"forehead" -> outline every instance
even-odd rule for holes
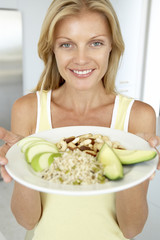
[[[90,37],[97,35],[105,35],[110,36],[111,34],[110,27],[107,19],[103,14],[96,12],[90,12],[86,11],[88,12],[84,12],[77,15],[68,16],[61,20],[56,24],[55,31],[55,37],[63,37],[63,35],[67,36],[71,36],[69,37],[79,34],[86,34],[92,36]]]

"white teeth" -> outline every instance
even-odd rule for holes
[[[87,70],[83,71],[73,70],[73,72],[80,75],[84,75],[89,73],[93,70]]]

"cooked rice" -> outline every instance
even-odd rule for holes
[[[99,163],[96,159],[96,157],[90,155],[77,149],[73,151],[69,150],[63,153],[61,157],[58,157],[54,158],[54,162],[50,165],[50,167],[42,172],[41,173],[41,177],[46,180],[56,183],[76,185],[84,185],[100,183],[105,183],[106,179],[103,175],[103,169],[102,164]]]

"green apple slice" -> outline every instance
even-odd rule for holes
[[[25,144],[29,142],[38,141],[43,140],[44,142],[44,139],[42,138],[29,136],[27,137],[26,137],[22,139],[17,143],[19,147],[21,147]]]
[[[133,164],[142,162],[150,160],[154,158],[157,154],[157,152],[153,150],[127,150],[117,149],[113,149],[114,151],[118,156],[122,164],[125,165]]]
[[[42,152],[44,153],[40,153],[34,156],[31,163],[32,168],[37,172],[39,172],[43,171],[43,170],[48,168],[54,160],[55,157],[59,157],[62,155],[59,153],[54,153]]]
[[[40,140],[32,140],[25,143],[21,146],[21,151],[24,153],[27,149],[29,147],[36,143],[39,143],[40,141],[40,143],[44,142],[48,142],[42,139],[38,139]]]
[[[29,163],[31,163],[34,156],[41,153],[46,152],[58,153],[58,149],[56,145],[53,143],[49,142],[45,141],[47,142],[40,142],[32,144],[31,146],[26,149],[25,154],[26,161]]]
[[[97,157],[98,161],[102,163],[104,167],[104,172],[103,172],[106,177],[111,180],[115,180],[123,178],[123,168],[121,163],[118,157],[114,151],[112,149],[107,143],[104,143],[100,151],[99,152]]]

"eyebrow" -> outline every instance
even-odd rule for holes
[[[101,37],[109,37],[106,35],[97,35],[92,37],[89,39],[93,39]],[[73,40],[68,37],[61,36],[56,38],[57,39],[63,38],[69,40]]]
[[[106,35],[95,35],[97,36],[94,36],[90,39],[92,39],[100,37],[109,37]]]
[[[70,38],[61,36],[56,38],[57,39],[61,39],[61,38],[69,40],[72,40]]]

